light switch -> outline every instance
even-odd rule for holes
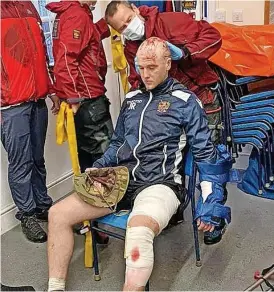
[[[243,22],[243,10],[237,9],[235,10],[233,10],[232,13],[232,21],[235,22]]]
[[[226,10],[224,9],[216,9],[215,14],[215,21],[218,22],[226,22]]]

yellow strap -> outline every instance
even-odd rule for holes
[[[121,80],[123,88],[125,95],[129,90],[129,88],[127,74],[127,61],[124,54],[124,48],[123,44],[121,40],[121,36],[118,32],[111,28],[111,44],[113,63],[113,68],[116,73],[120,71]]]
[[[89,232],[85,233],[85,267],[88,268],[92,268],[93,266],[94,257],[93,253],[92,244],[92,235],[90,230]],[[84,221],[84,226],[89,226],[90,228],[90,222],[88,221]]]
[[[62,145],[67,139],[65,125],[65,117],[66,105],[68,105],[64,102],[62,102],[60,108],[60,109],[57,116],[56,125],[56,141],[58,145]]]
[[[76,133],[74,119],[74,115],[71,106],[66,103],[67,102],[62,102],[60,108],[57,118],[56,125],[56,141],[58,145],[62,145],[66,141],[68,141],[69,148],[71,161],[74,175],[77,175],[81,173],[79,163],[77,146]],[[85,241],[85,267],[90,268],[88,267],[93,267],[93,260],[92,239],[92,235],[90,230],[84,235],[86,236]],[[90,226],[89,221],[85,221],[83,226]]]
[[[124,69],[120,71],[121,80],[124,92],[124,94],[127,94],[129,90],[129,86],[127,74],[127,69]]]

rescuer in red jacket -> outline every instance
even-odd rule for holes
[[[44,149],[48,120],[48,112],[45,100],[48,94],[53,92],[47,66],[46,54],[41,26],[41,20],[31,1],[1,1],[1,141],[8,155],[9,166],[8,173],[8,180],[13,199],[18,210],[16,217],[21,221],[22,231],[31,242],[43,242],[47,241],[47,235],[36,219],[47,220],[47,213],[53,201],[48,194],[46,184],[46,173],[44,157]],[[51,96],[53,103],[52,111],[55,115],[59,109],[59,99],[53,94]]]
[[[82,171],[91,166],[95,160],[101,157],[108,145],[113,129],[111,118],[109,111],[109,101],[105,95],[106,89],[104,85],[107,71],[107,63],[102,43],[102,39],[109,37],[110,33],[107,22],[103,19],[94,24],[91,11],[96,3],[96,1],[62,1],[50,3],[46,7],[47,9],[57,14],[53,26],[53,38],[54,72],[55,81],[54,86],[55,91],[58,97],[72,105],[75,115],[75,123],[77,139],[79,160]]]
[[[159,13],[158,7],[141,6],[137,8],[136,6],[125,1],[111,1],[106,8],[105,17],[108,23],[117,31],[125,36],[125,47],[124,52],[130,68],[129,81],[133,89],[142,87],[142,82],[140,76],[136,71],[134,61],[138,48],[143,40],[154,36],[162,39],[168,41],[169,46],[176,46],[180,53],[177,60],[173,61],[170,72],[170,76],[176,79],[196,94],[203,103],[206,111],[210,111],[219,107],[219,102],[211,87],[217,82],[218,78],[214,71],[208,66],[207,61],[221,46],[222,41],[219,32],[206,21],[196,21],[189,15],[183,12],[169,12]],[[209,124],[216,123],[216,115],[209,115]],[[214,141],[219,138],[213,137]]]

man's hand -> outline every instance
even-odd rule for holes
[[[71,104],[71,107],[74,114],[76,114],[78,110],[80,107],[80,103],[73,103],[75,104]]]
[[[211,232],[214,230],[215,226],[211,224],[207,224],[203,222],[199,219],[197,219],[197,222],[198,230],[200,230],[204,232],[208,231]]]
[[[166,43],[170,51],[171,55],[171,59],[174,60],[179,60],[183,58],[184,57],[184,53],[183,50],[172,44],[167,41],[166,42]]]
[[[55,95],[51,95],[50,98],[52,101],[52,105],[51,110],[52,114],[57,115],[59,111],[60,107],[60,100],[57,95],[53,94]]]

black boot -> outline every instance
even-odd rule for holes
[[[35,291],[35,289],[31,286],[22,286],[14,287],[6,286],[2,284],[1,285],[1,291]]]
[[[220,226],[216,227],[215,227],[213,232],[210,232],[208,231],[204,233],[204,243],[207,245],[212,245],[217,243],[221,241],[223,235],[226,229],[225,219],[224,221],[222,218]]]
[[[47,241],[47,235],[46,233],[39,224],[37,220],[35,215],[22,215],[21,219],[21,225],[23,233],[24,233],[28,240],[29,240],[36,243],[43,243]]]

